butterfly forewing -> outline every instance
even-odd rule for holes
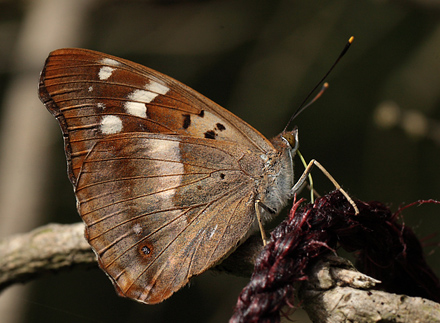
[[[83,159],[97,140],[111,134],[133,132],[174,133],[202,138],[232,141],[264,152],[273,149],[270,143],[254,129],[226,110],[179,82],[162,74],[138,64],[105,54],[81,49],[62,49],[54,52],[48,58],[40,80],[40,96],[50,111],[58,118],[66,138],[66,152],[70,158],[70,176],[73,181],[77,178]]]
[[[40,98],[59,123],[63,132],[70,179],[74,186],[80,214],[86,224],[86,236],[98,257],[101,268],[110,276],[120,294],[147,303],[159,303],[187,283],[190,277],[202,272],[219,261],[244,238],[255,224],[254,204],[259,186],[267,158],[261,157],[274,152],[272,144],[255,130],[237,117],[186,86],[162,74],[137,64],[116,57],[81,49],[62,49],[51,53],[42,72],[40,82]]]

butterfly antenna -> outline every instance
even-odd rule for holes
[[[311,101],[306,104],[310,97],[328,76],[348,50],[354,40],[354,36],[351,36],[343,49],[333,64],[327,72],[315,86],[312,90],[302,102],[299,107],[289,120],[283,131],[284,133],[292,121],[303,111],[317,100],[323,93],[328,87],[328,83],[325,83],[322,87],[320,91]]]

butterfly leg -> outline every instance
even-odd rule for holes
[[[255,202],[255,207],[256,215],[260,231],[264,247],[267,243],[267,237],[263,226],[261,217],[260,208],[261,207],[264,205],[262,203],[258,198]]]
[[[308,164],[300,178],[298,180],[294,185],[291,190],[291,192],[292,196],[300,190],[304,184],[307,177],[311,171],[314,165],[315,166],[316,165],[327,178],[334,184],[335,188],[341,192],[353,207],[355,211],[355,214],[359,214],[359,211],[356,205],[349,195],[342,188],[331,175],[319,162],[314,159],[312,159]]]

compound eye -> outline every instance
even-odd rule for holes
[[[289,144],[292,149],[295,150],[298,148],[299,143],[298,136],[298,131],[296,127],[294,130],[288,132],[284,132],[282,135],[282,136]]]
[[[283,139],[284,137],[292,148],[293,147],[294,147],[296,143],[296,139],[293,133],[289,132],[282,134]]]

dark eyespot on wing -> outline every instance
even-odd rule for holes
[[[153,250],[151,245],[147,243],[141,243],[138,248],[139,248],[139,252],[143,258],[147,258],[151,257],[151,255]]]

